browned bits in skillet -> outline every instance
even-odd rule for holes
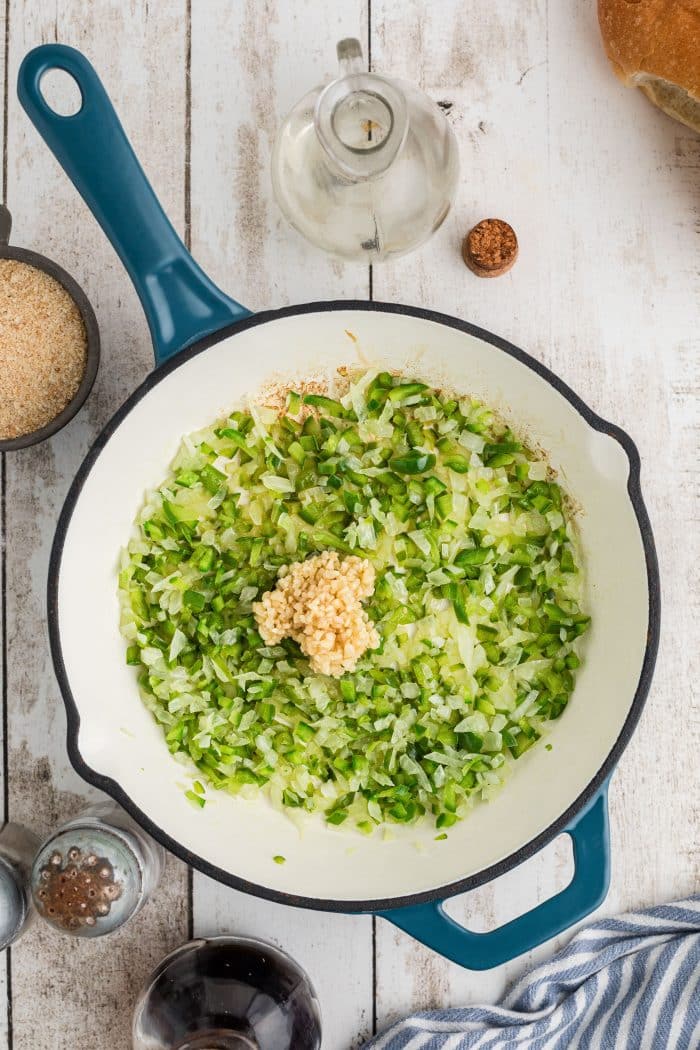
[[[286,382],[270,382],[263,387],[256,400],[265,407],[272,409],[279,414],[285,413],[288,394],[292,389],[301,395],[310,394],[328,395],[328,382],[320,380],[305,380],[294,383]],[[303,404],[294,418],[301,420],[314,413],[314,409]]]
[[[479,277],[495,277],[505,273],[513,266],[518,254],[518,242],[514,231],[508,223],[501,219],[489,218],[483,220],[473,227],[464,239],[462,246],[463,259],[468,268]]]

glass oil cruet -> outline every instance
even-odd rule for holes
[[[340,258],[371,263],[405,254],[425,242],[446,218],[454,195],[459,173],[457,140],[445,116],[429,97],[409,83],[365,72],[360,43],[355,39],[343,39],[337,44],[340,77],[324,87],[316,88],[303,97],[286,118],[276,140],[272,162],[273,189],[280,207],[288,221],[309,241]]]

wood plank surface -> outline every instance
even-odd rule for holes
[[[368,273],[364,266],[342,266],[306,244],[282,219],[272,195],[269,159],[277,127],[291,105],[315,84],[331,78],[335,69],[335,42],[341,37],[366,32],[367,18],[364,0],[329,3],[264,4],[251,0],[233,6],[228,0],[214,0],[192,7],[192,141],[191,146],[192,250],[208,271],[233,296],[255,310],[311,299],[367,297]],[[196,874],[194,880],[194,928],[196,933],[241,932],[276,942],[305,966],[319,994],[324,1020],[324,1050],[343,1050],[371,1030],[373,1001],[372,919],[295,910],[244,895]]]
[[[374,69],[418,82],[444,109],[458,136],[463,167],[456,203],[444,226],[421,252],[372,270],[371,291],[377,299],[413,303],[465,317],[510,339],[559,372],[596,411],[625,427],[638,443],[643,462],[643,486],[659,549],[664,599],[662,646],[650,702],[611,784],[613,879],[605,913],[684,894],[699,888],[700,719],[698,713],[698,492],[700,139],[615,82],[600,47],[593,0],[490,0],[370,0],[205,0],[65,0],[11,0],[0,8],[0,36],[9,46],[5,193],[15,218],[13,240],[55,258],[82,284],[99,315],[104,355],[95,390],[80,415],[48,444],[2,457],[0,530],[3,650],[0,655],[7,720],[7,812],[44,834],[95,796],[69,767],[65,749],[65,720],[50,662],[45,620],[45,583],[52,532],[69,482],[99,428],[152,366],[149,336],[137,298],[110,246],[18,106],[14,85],[18,64],[30,46],[55,39],[80,47],[95,63],[164,206],[214,280],[252,309],[320,298],[365,297],[371,292],[367,267],[341,265],[311,248],[285,224],[272,198],[268,166],[274,134],[285,112],[307,89],[335,74],[334,42],[346,34],[369,40]],[[291,910],[228,890],[170,860],[165,883],[137,921],[104,943],[85,944],[36,926],[0,963],[0,1046],[13,1050],[128,1050],[131,1009],[137,988],[159,955],[194,933],[247,932],[279,943],[307,968],[319,992],[324,1018],[324,1050],[355,1047],[369,1031],[414,1008],[496,1000],[509,980],[554,945],[484,975],[454,967],[381,920]],[[476,930],[494,927],[564,886],[571,874],[570,847],[563,837],[515,872],[450,904],[450,912]],[[473,223],[490,214],[509,219],[520,239],[520,258],[510,275],[482,282],[464,269],[459,241]]]
[[[0,781],[3,799],[2,808],[3,822],[8,820],[6,735],[5,728],[7,705],[7,679],[5,671],[6,636],[7,632],[6,601],[6,541],[5,528],[6,514],[5,491],[5,456],[0,452],[0,699],[3,717],[0,723],[0,736],[2,740],[2,760],[0,764]],[[0,11],[0,45],[3,57],[0,63],[0,103],[2,114],[0,121],[0,180],[1,200],[6,202],[6,169],[5,138],[7,115],[7,99],[8,89],[5,67],[6,48],[9,43],[7,11],[4,7]],[[8,1041],[8,1020],[11,990],[8,980],[8,974],[11,963],[11,953],[7,953],[6,958],[0,962],[0,1045],[5,1046]]]
[[[612,77],[600,45],[594,3],[558,3],[441,3],[439,20],[424,4],[403,5],[400,23],[391,0],[373,0],[373,56],[377,69],[416,77],[436,100],[448,101],[461,146],[462,176],[458,201],[446,223],[425,250],[386,268],[374,268],[376,298],[407,300],[465,317],[512,340],[559,373],[597,412],[625,427],[638,443],[643,460],[643,486],[658,543],[664,589],[664,617],[661,653],[651,696],[639,728],[614,777],[611,793],[613,879],[605,914],[700,889],[698,824],[699,772],[693,755],[700,742],[697,702],[698,504],[698,390],[700,275],[697,264],[700,215],[697,184],[700,139],[653,109],[640,95],[624,90]],[[552,943],[489,974],[473,974],[447,963],[382,922],[377,935],[377,1010],[379,1027],[410,1008],[493,1000],[511,979],[554,948]],[[571,874],[563,840],[523,868],[453,903],[452,912],[475,928],[492,928],[563,887]],[[490,214],[509,219],[520,238],[520,259],[508,276],[492,281],[475,279],[460,262],[459,241],[475,221]]]
[[[374,268],[374,294],[379,300],[406,301],[465,318],[507,338],[546,361],[548,345],[549,276],[553,260],[541,233],[547,226],[547,29],[546,4],[530,1],[516,6],[505,0],[484,5],[475,0],[442,2],[440,19],[418,0],[407,5],[399,24],[392,0],[373,0],[372,54],[375,70],[414,79],[444,108],[460,143],[461,175],[457,199],[445,223],[425,248],[394,263]],[[429,1008],[471,1001],[494,1001],[530,957],[486,973],[476,974],[449,963],[384,921],[377,926],[377,1019],[379,1029],[409,1008]],[[499,925],[561,889],[571,876],[570,847],[564,838],[514,873],[451,902],[449,913],[475,930],[485,930]],[[474,223],[487,216],[499,216],[512,223],[520,242],[520,259],[510,273],[496,280],[481,280],[467,271],[460,254],[461,240]]]
[[[7,556],[7,696],[9,731],[9,816],[45,834],[79,811],[88,797],[96,797],[70,768],[65,750],[65,717],[51,665],[46,629],[45,598],[48,558],[57,516],[72,477],[97,431],[152,366],[149,336],[139,303],[112,248],[20,108],[14,88],[18,66],[25,53],[35,44],[57,40],[82,48],[98,68],[163,203],[181,230],[184,222],[185,61],[185,3],[170,2],[165,9],[141,0],[120,4],[97,0],[89,5],[74,0],[56,6],[35,0],[10,3],[8,203],[14,215],[14,242],[40,251],[64,266],[84,288],[96,311],[102,334],[102,362],[95,389],[80,415],[50,442],[6,456]],[[185,866],[171,858],[164,884],[138,920],[105,942],[79,940],[60,935],[38,922],[11,951],[12,1007],[11,1047],[38,1050],[68,1050],[72,1048],[129,1050],[132,1006],[137,990],[159,957],[186,937],[188,924]]]
[[[700,766],[694,756],[700,744],[698,629],[698,435],[700,340],[700,199],[698,189],[700,138],[653,108],[640,93],[624,90],[613,80],[600,49],[594,8],[575,4],[550,6],[550,224],[558,244],[558,264],[552,267],[551,291],[552,323],[550,361],[604,417],[619,423],[635,438],[642,460],[642,486],[655,534],[662,582],[662,637],[654,681],[644,715],[619,766],[611,792],[613,880],[605,912],[671,898],[700,888]],[[571,79],[571,55],[579,56],[577,78]]]

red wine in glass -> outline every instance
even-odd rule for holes
[[[314,990],[306,974],[290,957],[276,947],[251,938],[217,937],[189,942],[162,960],[139,997],[133,1023],[133,1050],[319,1050],[321,1043],[320,1011]]]

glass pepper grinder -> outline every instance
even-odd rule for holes
[[[32,862],[39,844],[39,838],[23,826],[13,823],[6,823],[0,832],[0,950],[5,949],[22,935],[33,917],[33,910],[31,906],[30,877]]]
[[[300,966],[278,948],[252,938],[222,936],[191,941],[166,956],[152,974],[137,1001],[133,1023],[133,1050],[319,1050],[321,1043],[321,1024],[317,998],[308,978]]]
[[[160,881],[166,854],[115,802],[101,802],[87,808],[56,831],[42,844],[34,860],[31,875],[31,892],[38,915],[59,931],[82,937],[95,937],[114,932],[139,911]]]
[[[455,135],[441,110],[425,93],[408,83],[365,72],[360,43],[355,39],[343,39],[337,44],[340,76],[329,85],[311,90],[290,112],[279,131],[272,157],[272,180],[276,199],[287,220],[310,242],[344,259],[372,263],[407,253],[425,242],[446,218],[455,193],[459,171],[458,149]]]

